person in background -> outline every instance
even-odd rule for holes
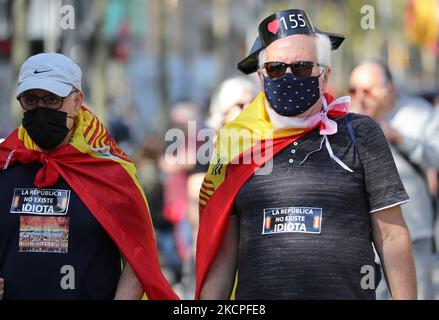
[[[401,95],[397,93],[390,70],[386,65],[378,61],[363,63],[354,68],[350,77],[350,91],[352,99],[352,111],[369,116],[379,123],[390,146],[397,168],[411,201],[402,206],[402,211],[410,232],[416,269],[419,299],[434,299],[432,286],[433,248],[433,209],[427,182],[426,173],[428,169],[439,169],[439,114],[427,101],[417,97]],[[391,297],[384,280],[377,289],[377,298],[384,299]]]
[[[209,116],[206,122],[208,127],[217,131],[227,123],[235,119],[241,112],[244,109],[250,104],[257,95],[258,92],[256,82],[248,77],[239,76],[227,79],[220,83],[214,91],[211,98],[209,110]]]
[[[256,97],[258,92],[256,83],[248,77],[238,76],[224,80],[217,86],[212,95],[209,108],[209,116],[206,122],[208,128],[212,130],[211,137],[213,141],[208,141],[213,144],[218,130],[227,123],[234,120]],[[208,164],[202,164],[197,160],[197,164],[193,169],[188,179],[188,217],[192,230],[192,238],[196,240],[197,236],[199,219],[199,207],[198,202],[200,189],[205,176],[205,173],[208,168]],[[192,259],[191,283],[195,286],[195,258],[196,242],[194,241],[192,247]]]
[[[173,235],[173,224],[163,217],[163,190],[161,178],[161,174],[158,163],[163,150],[163,143],[159,137],[154,135],[146,136],[140,148],[138,148],[133,160],[136,166],[138,179],[142,186],[144,191],[148,195],[149,203],[149,207],[156,237],[160,260],[164,274],[170,283],[174,282],[176,277],[174,272],[178,273],[181,267],[180,263],[180,259],[177,252]]]
[[[196,163],[196,126],[197,121],[199,118],[199,107],[191,101],[182,101],[174,104],[169,114],[170,132],[175,132],[177,139],[167,146],[165,154],[159,160],[159,166],[161,173],[161,178],[163,189],[163,205],[162,214],[165,219],[172,224],[172,244],[168,232],[166,237],[168,246],[169,257],[173,257],[172,262],[174,278],[173,285],[176,291],[181,293],[180,295],[185,298],[192,296],[191,290],[192,284],[187,282],[183,277],[186,269],[190,268],[191,261],[190,260],[193,240],[190,223],[188,217],[187,181],[190,173]],[[171,255],[171,245],[175,247],[176,251],[176,255]]]

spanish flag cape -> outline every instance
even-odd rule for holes
[[[109,235],[130,264],[138,277],[148,298],[153,299],[178,299],[161,272],[154,234],[147,201],[137,178],[135,166],[119,148],[98,119],[87,107],[82,106],[76,121],[76,127],[70,143],[47,153],[41,152],[22,126],[13,131],[0,146],[0,167],[5,170],[17,162],[27,164],[36,161],[44,165],[35,176],[34,184],[40,189],[55,184],[60,176],[67,182]]]
[[[325,131],[334,131],[328,126],[334,126],[334,122],[327,119],[340,117],[348,114],[349,104],[347,99],[341,98],[334,101],[333,97],[325,93],[324,97],[329,105],[326,113],[317,114],[309,119],[307,127],[302,129],[291,129],[274,131],[271,121],[265,106],[265,96],[262,91],[255,100],[239,115],[237,119],[227,124],[220,130],[217,140],[215,156],[213,156],[201,188],[199,197],[200,211],[200,218],[197,242],[196,265],[196,286],[195,299],[199,299],[202,288],[210,267],[222,242],[237,193],[247,180],[259,170],[263,170],[264,164],[289,145],[303,136],[320,125],[320,133],[325,135]]]

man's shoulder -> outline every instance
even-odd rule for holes
[[[404,95],[398,97],[398,101],[397,106],[401,109],[410,108],[414,108],[418,110],[430,110],[433,108],[432,104],[422,97],[413,95]]]
[[[421,97],[413,96],[401,96],[398,100],[395,110],[391,114],[392,120],[411,122],[413,121],[423,123],[425,122],[438,121],[438,113],[436,109],[428,101]]]

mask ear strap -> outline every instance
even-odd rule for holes
[[[72,117],[68,115],[67,114],[66,118],[69,118],[74,120],[74,122],[76,121],[76,117]],[[72,128],[69,129],[69,131],[73,130],[75,127],[75,123],[74,123],[72,127]]]
[[[331,158],[332,159],[344,169],[352,173],[355,172],[350,168],[337,157],[334,154],[328,139],[327,135],[324,135],[324,138],[327,150]]]

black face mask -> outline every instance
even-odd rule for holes
[[[33,141],[41,148],[45,150],[51,150],[60,145],[67,135],[70,130],[66,127],[67,113],[61,111],[53,110],[46,108],[38,107],[30,111],[25,112],[23,117],[22,124]]]

